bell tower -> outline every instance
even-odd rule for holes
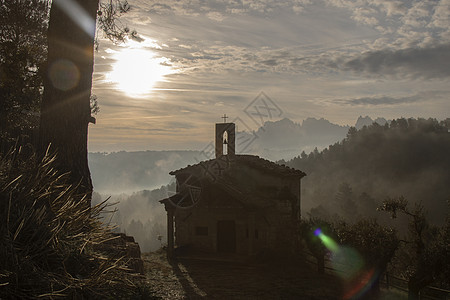
[[[226,154],[230,158],[235,155],[235,123],[226,123],[226,118],[228,118],[225,114],[222,118],[224,119],[224,123],[216,123],[215,134],[215,149],[216,159]]]

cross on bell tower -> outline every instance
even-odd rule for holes
[[[216,159],[226,154],[230,158],[235,155],[235,123],[226,123],[227,117],[225,113],[221,118],[224,118],[224,123],[216,123],[216,128],[215,147]]]

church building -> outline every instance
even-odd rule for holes
[[[169,258],[173,256],[174,247],[185,246],[195,251],[214,253],[234,253],[244,255],[252,255],[262,251],[293,252],[299,246],[298,227],[300,219],[301,199],[301,180],[306,174],[302,171],[272,162],[254,155],[241,155],[235,153],[236,135],[234,123],[217,123],[215,129],[215,158],[169,172],[176,177],[176,192],[160,202],[164,205],[167,213],[168,253]]]

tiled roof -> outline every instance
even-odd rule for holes
[[[284,176],[298,176],[303,177],[307,175],[304,172],[287,166],[278,164],[255,155],[236,155],[235,158],[237,162],[259,169],[265,170]]]
[[[266,194],[261,192],[257,190],[247,190],[243,189],[242,185],[231,184],[225,180],[220,179],[215,182],[215,186],[216,186],[226,192],[240,202],[247,208],[258,208],[256,207],[264,208],[272,206],[275,204],[274,199]]]
[[[227,159],[231,167],[234,164],[240,164],[248,166],[252,168],[267,172],[284,177],[287,176],[297,176],[301,178],[307,175],[304,172],[284,165],[280,165],[255,155],[235,155],[231,158],[224,157],[219,160]],[[212,160],[203,161],[193,165],[189,165],[186,167],[173,171],[168,174],[175,175],[197,168],[203,164],[210,164],[214,163],[217,159],[210,159]]]

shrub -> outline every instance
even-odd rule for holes
[[[77,187],[67,182],[68,174],[60,174],[52,168],[56,157],[47,153],[41,160],[34,155],[25,155],[21,149],[13,149],[0,158],[0,298],[33,298],[37,297],[56,298],[60,297],[83,298],[129,298],[134,292],[133,274],[129,272],[126,259],[111,248],[114,243],[107,243],[118,236],[112,233],[111,228],[103,223],[101,215],[107,205],[104,202],[93,207],[88,207],[86,196],[77,194]]]

